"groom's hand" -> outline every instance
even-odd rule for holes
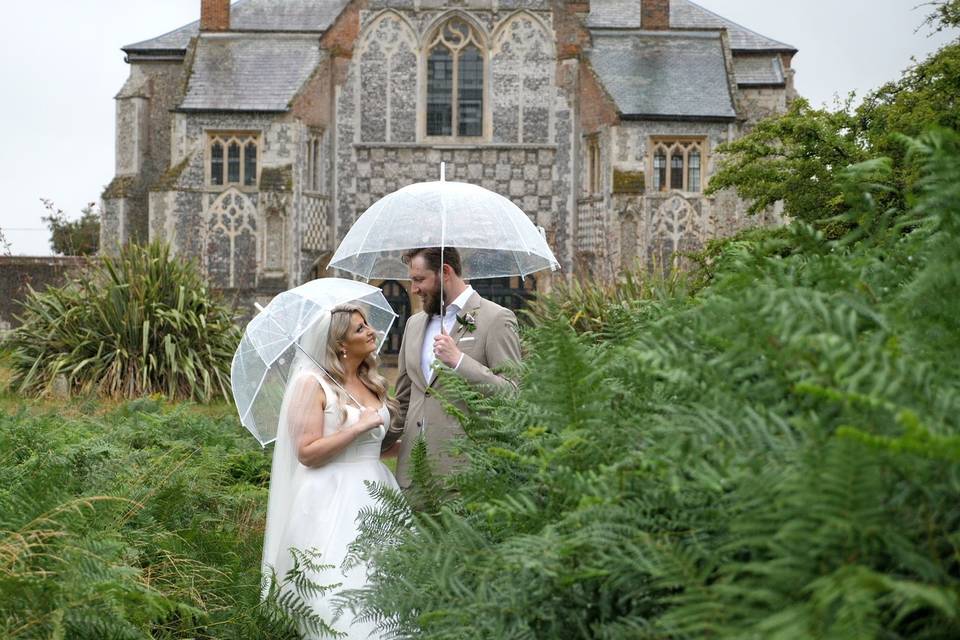
[[[456,368],[460,361],[461,357],[461,352],[458,348],[453,338],[445,333],[440,333],[434,339],[434,351],[435,357],[448,367],[452,368]]]

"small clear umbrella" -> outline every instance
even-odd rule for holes
[[[411,184],[381,198],[359,217],[340,244],[329,265],[364,278],[407,279],[407,267],[400,258],[409,249],[431,247],[456,248],[460,254],[464,278],[491,278],[517,275],[522,277],[544,269],[559,269],[559,264],[546,242],[542,229],[534,225],[522,210],[505,197],[473,184],[445,181],[442,176],[440,181]]]
[[[242,423],[264,447],[275,439],[288,374],[300,347],[298,341],[305,332],[336,306],[347,303],[355,304],[363,310],[370,325],[378,334],[377,350],[381,347],[396,316],[380,289],[364,283],[340,278],[325,278],[312,281],[278,295],[250,321],[245,330],[231,366],[231,387]]]

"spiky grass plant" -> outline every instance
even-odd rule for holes
[[[65,286],[28,294],[19,317],[21,325],[6,339],[14,389],[22,394],[39,395],[49,393],[58,377],[64,377],[72,390],[82,394],[93,392],[106,396],[131,398],[157,393],[172,399],[209,400],[217,396],[229,398],[229,365],[240,336],[229,309],[214,298],[193,263],[171,256],[168,246],[156,243],[145,246],[127,245],[118,257],[101,257],[83,275]]]

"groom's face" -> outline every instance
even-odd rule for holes
[[[412,283],[411,289],[413,293],[419,297],[422,303],[424,311],[430,315],[438,315],[441,311],[440,288],[440,281],[437,273],[430,269],[423,255],[418,255],[409,262],[408,273]]]

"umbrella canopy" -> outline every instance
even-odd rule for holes
[[[409,185],[382,198],[365,211],[350,229],[328,265],[367,278],[408,279],[407,267],[400,258],[410,249],[430,247],[455,247],[460,254],[464,279],[502,277],[515,275],[524,276],[545,269],[559,269],[559,264],[549,247],[541,229],[533,224],[522,210],[505,197],[476,185],[442,180]]]
[[[325,278],[312,281],[278,295],[250,321],[245,330],[231,366],[231,387],[242,423],[264,447],[276,438],[277,426],[289,372],[299,348],[297,343],[308,329],[329,315],[330,310],[339,305],[349,303],[360,307],[366,316],[368,324],[378,333],[377,351],[381,347],[396,316],[380,289],[361,282],[336,278]]]

